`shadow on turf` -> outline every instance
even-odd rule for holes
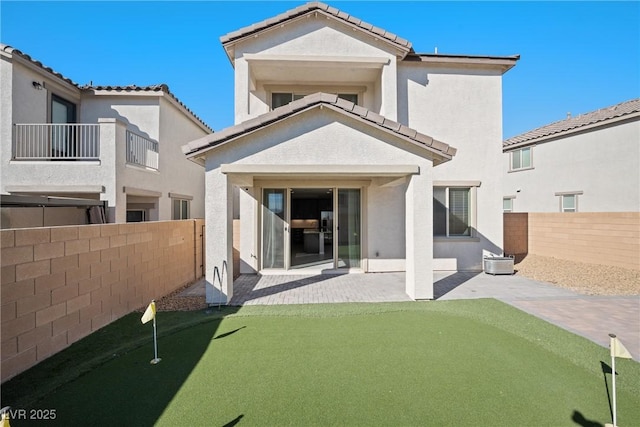
[[[583,427],[605,427],[601,423],[589,420],[584,417],[581,412],[574,410],[572,417],[572,420],[577,424]]]
[[[154,425],[167,408],[215,339],[228,337],[238,332],[241,328],[216,335],[224,318],[240,309],[226,306],[223,310],[211,310],[180,325],[181,313],[159,313],[158,318],[158,354],[163,361],[155,365],[148,362],[154,354],[150,329],[140,326],[140,313],[130,314],[97,331],[4,384],[2,388],[2,401],[17,403],[16,407],[26,408],[45,407],[57,408],[57,418],[68,420],[69,425],[110,425],[114,408],[127,415],[127,425]],[[225,425],[232,426],[240,422],[244,415],[240,415]],[[46,380],[47,376],[57,381]],[[37,387],[46,383],[46,387]]]
[[[223,425],[223,427],[232,427],[238,424],[244,416],[242,413],[241,415],[240,415],[231,421]]]
[[[601,364],[601,368],[603,375],[604,383],[607,395],[607,400],[609,405],[610,413],[611,418],[613,419],[613,411],[611,395],[610,395],[608,382],[607,378],[607,374],[613,374],[612,368],[606,363],[602,361],[599,363]]]
[[[234,334],[242,329],[243,329],[247,326],[243,326],[241,327],[236,329],[219,335],[214,337],[213,339],[215,340],[227,337]]]

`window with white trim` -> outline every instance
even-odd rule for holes
[[[503,212],[513,212],[513,203],[514,197],[504,197],[503,200]]]
[[[532,152],[531,147],[522,148],[522,149],[511,151],[511,171],[515,170],[526,169],[532,168]]]
[[[569,192],[559,192],[554,194],[559,197],[560,212],[578,212],[578,196],[584,193],[581,191],[573,191]]]
[[[472,208],[475,203],[475,187],[452,187],[433,187],[433,228],[434,236],[439,237],[473,237],[474,217]]]
[[[576,212],[576,195],[574,194],[567,194],[569,195],[565,195],[561,196],[561,205],[562,203],[561,210],[563,212]]]
[[[189,219],[190,209],[190,201],[185,199],[179,199],[176,198],[172,199],[173,209],[173,214],[172,219],[174,220]]]
[[[311,93],[294,93],[278,92],[274,92],[271,96],[271,105],[273,109],[286,105],[294,101],[302,98]],[[357,105],[358,103],[358,93],[337,93],[338,97],[345,100],[352,102]]]

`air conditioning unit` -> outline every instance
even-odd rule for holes
[[[494,275],[499,274],[505,274],[514,275],[514,257],[484,257],[484,269],[485,273]]]

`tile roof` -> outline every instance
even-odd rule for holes
[[[49,67],[46,66],[41,62],[34,59],[30,56],[11,46],[0,43],[0,50],[11,55],[16,55],[24,59],[59,78],[80,90],[103,90],[119,92],[144,91],[150,91],[157,92],[162,91],[171,97],[181,106],[195,119],[207,129],[212,132],[214,131],[170,91],[168,85],[164,84],[160,84],[144,86],[133,85],[123,86],[116,86],[80,85]]]
[[[315,11],[319,11],[333,17],[366,31],[377,37],[381,37],[406,53],[410,52],[412,48],[409,41],[385,30],[374,26],[335,8],[321,2],[309,2],[271,18],[259,22],[232,32],[220,37],[220,41],[224,45],[258,32],[277,25],[294,18]]]
[[[34,59],[30,56],[19,50],[11,46],[4,44],[0,43],[0,50],[7,53],[11,55],[16,55],[24,59],[48,72],[68,83],[76,87],[78,87],[77,83],[57,72],[51,68],[46,66],[41,62]]]
[[[552,123],[524,133],[510,138],[503,142],[503,148],[507,149],[557,137],[587,129],[596,126],[604,125],[613,120],[620,119],[633,114],[640,112],[640,97],[608,107]]]
[[[237,125],[229,127],[220,131],[194,141],[182,147],[183,152],[189,157],[195,157],[209,149],[261,128],[280,121],[292,115],[312,108],[319,105],[324,105],[343,114],[362,120],[378,128],[395,133],[399,137],[407,139],[449,161],[455,155],[457,150],[449,145],[414,130],[346,100],[340,98],[336,95],[318,92],[295,101]]]
[[[211,132],[214,130],[209,126],[172,93],[167,84],[156,84],[154,85],[149,85],[145,86],[133,85],[122,86],[116,85],[86,85],[80,86],[80,90],[85,90],[108,91],[120,93],[121,92],[162,92],[168,95],[181,106],[194,118],[207,129]]]

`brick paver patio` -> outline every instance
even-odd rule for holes
[[[487,298],[496,298],[526,312],[593,341],[607,348],[609,343],[608,333],[614,333],[619,336],[636,360],[640,361],[640,296],[603,297],[582,295],[547,283],[539,282],[515,275],[494,276],[483,273],[465,273],[435,272],[434,277],[434,295],[436,300]],[[230,305],[256,305],[367,302],[382,302],[411,301],[404,291],[405,273],[381,273],[307,276],[297,275],[242,275],[234,283],[234,293]],[[204,280],[182,294],[186,296],[204,295]]]

